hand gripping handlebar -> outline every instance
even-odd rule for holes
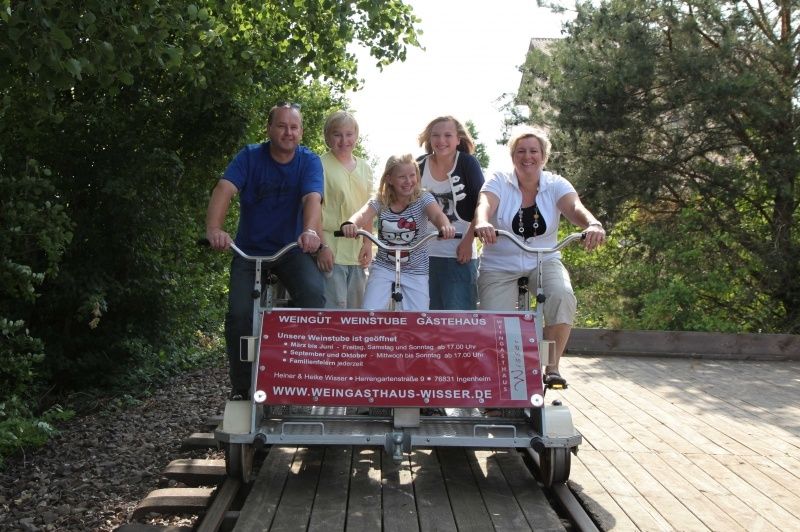
[[[560,241],[553,248],[540,248],[529,246],[523,241],[518,238],[514,233],[501,229],[497,229],[494,233],[498,236],[502,236],[506,237],[514,243],[519,248],[524,251],[531,253],[549,253],[558,251],[565,247],[574,241],[585,239],[587,233],[581,232],[572,233]]]
[[[265,256],[252,256],[245,253],[234,243],[230,242],[230,248],[231,250],[246,260],[254,261],[271,262],[275,261],[282,257],[291,250],[299,246],[296,242],[292,242],[286,245],[271,255]],[[202,238],[197,241],[198,245],[205,246],[209,246],[211,242],[206,238]]]

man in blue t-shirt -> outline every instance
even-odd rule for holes
[[[268,142],[250,145],[241,150],[228,166],[212,193],[206,216],[206,235],[213,248],[219,250],[228,249],[232,241],[247,254],[258,256],[271,255],[290,242],[296,241],[300,246],[270,266],[288,291],[294,306],[306,308],[325,308],[324,279],[312,256],[325,245],[321,240],[321,205],[323,190],[323,171],[319,157],[307,148],[299,145],[303,134],[302,116],[296,104],[279,104],[271,109],[268,118]],[[240,337],[252,335],[254,263],[234,255],[231,266],[228,313],[224,322],[233,398],[248,399],[251,385],[251,364],[240,360]],[[235,241],[222,228],[231,201],[238,193],[240,212]]]

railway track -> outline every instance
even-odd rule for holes
[[[453,531],[464,527],[459,524],[482,519],[475,507],[479,504],[467,504],[471,499],[484,499],[492,528],[505,528],[503,518],[517,531],[524,521],[532,530],[554,526],[571,531],[597,531],[597,527],[565,483],[546,490],[534,478],[540,478],[538,454],[526,451],[500,451],[501,455],[493,456],[491,451],[478,451],[443,449],[427,452],[415,451],[412,465],[394,465],[381,449],[349,449],[320,447],[287,451],[281,448],[263,450],[256,456],[256,467],[270,467],[269,478],[259,472],[255,482],[245,485],[227,475],[223,459],[179,459],[167,464],[163,475],[181,486],[154,490],[138,504],[132,515],[132,522],[118,527],[115,532],[168,532],[250,530],[253,519],[251,508],[265,506],[266,521],[308,520],[308,529],[333,530],[338,519],[349,530],[365,530],[388,529],[383,523],[392,512],[401,520],[394,530],[448,529],[448,522],[429,523],[425,507],[449,504],[453,509]],[[290,516],[291,506],[281,507],[276,501],[270,511],[268,499],[280,500],[283,494],[298,498],[297,506],[316,505],[323,514],[326,507],[318,493],[313,496],[302,494],[302,485],[309,482],[315,484],[313,491],[348,492],[342,504],[348,505],[347,497],[369,498],[356,477],[356,470],[365,466],[368,476],[381,468],[380,477],[366,480],[367,484],[378,484],[378,497],[383,499],[383,508],[370,518],[369,511],[356,511],[358,518],[341,507],[327,510],[330,518],[309,517],[301,512]],[[527,518],[512,525],[513,515],[497,516],[498,506],[493,511],[488,507],[495,503],[476,492],[484,488],[490,494],[503,489],[491,484],[504,475],[492,477],[492,466],[519,470],[522,463],[529,478],[520,477],[518,484],[527,482],[528,486],[511,488],[516,498],[540,499],[557,513],[557,523],[537,525],[534,506],[512,504],[512,508],[520,507]],[[484,468],[486,479],[479,480],[475,492],[453,493],[453,487],[443,489],[444,499],[433,496],[439,467],[442,471],[443,482],[452,486],[471,483],[462,474]],[[217,445],[212,432],[197,432],[184,441],[185,448],[209,448]],[[175,522],[178,517],[192,516],[193,525],[147,524],[147,521]],[[408,509],[404,495],[415,498],[417,509]],[[261,521],[258,529],[272,529],[270,523]],[[220,419],[212,418],[206,427],[213,427]],[[486,463],[476,460],[475,456],[486,456]],[[275,475],[284,470],[284,478]],[[514,483],[506,472],[509,485]],[[471,510],[475,515],[461,515]]]

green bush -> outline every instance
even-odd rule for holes
[[[44,445],[50,437],[58,433],[55,423],[70,419],[75,412],[55,405],[42,414],[37,416],[32,415],[25,402],[15,395],[11,395],[4,401],[0,403],[0,469],[4,464],[3,458],[26,448],[35,448]]]

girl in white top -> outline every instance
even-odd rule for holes
[[[600,222],[584,207],[572,185],[562,177],[543,170],[550,148],[549,140],[542,130],[527,128],[518,132],[509,143],[514,170],[508,173],[498,172],[487,180],[481,192],[475,215],[475,232],[484,244],[479,268],[478,287],[481,310],[515,310],[518,292],[517,279],[527,275],[530,286],[535,286],[537,260],[534,254],[525,253],[503,237],[497,238],[495,228],[513,232],[530,246],[543,248],[552,247],[557,243],[559,221],[562,214],[572,223],[586,231],[584,245],[588,251],[605,242],[605,232]],[[576,310],[576,302],[568,272],[561,263],[559,251],[545,256],[542,264],[543,288],[546,299],[544,306],[544,339],[555,341],[555,357],[545,369],[545,385],[565,385],[566,381],[559,375],[559,360],[567,344]]]
[[[419,159],[422,187],[433,194],[440,206],[458,231],[463,234],[461,241],[435,241],[431,243],[429,253],[429,276],[430,308],[434,310],[474,310],[477,305],[477,248],[470,225],[484,179],[480,164],[472,154],[475,150],[473,140],[464,126],[452,116],[441,116],[432,120],[418,137],[419,142],[425,149],[427,154]]]
[[[429,219],[442,234],[442,238],[451,239],[455,234],[455,229],[430,193],[421,191],[418,166],[411,154],[399,156],[391,156],[387,162],[376,196],[370,200],[346,222],[340,227],[346,237],[356,238],[358,229],[372,230],[374,218],[378,216],[378,238],[390,245],[413,245],[426,234]],[[403,305],[404,310],[429,310],[428,274],[428,246],[422,246],[401,257]],[[380,249],[371,264],[363,303],[365,309],[385,309],[390,299],[391,287],[395,279],[395,255]]]

